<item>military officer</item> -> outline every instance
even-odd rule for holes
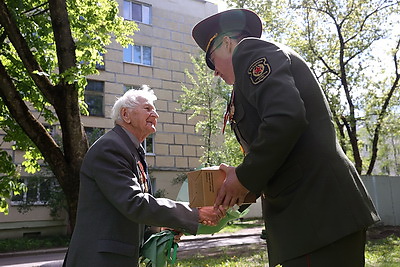
[[[220,168],[228,174],[216,200],[215,206],[223,205],[227,207],[243,203],[244,196],[249,192],[262,196],[263,208],[267,234],[267,243],[270,267],[280,264],[284,267],[310,266],[315,267],[347,267],[364,266],[364,252],[367,227],[380,220],[376,210],[355,168],[342,150],[337,140],[330,109],[319,84],[304,60],[296,53],[284,45],[260,39],[262,31],[261,19],[251,11],[243,9],[232,9],[211,16],[201,21],[193,28],[192,35],[199,47],[206,52],[205,60],[208,66],[212,70],[228,84],[233,85],[233,89],[225,120],[230,122],[237,138],[245,153],[244,161],[237,167],[221,164]]]

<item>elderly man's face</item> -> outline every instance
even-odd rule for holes
[[[128,124],[127,127],[139,140],[141,143],[149,134],[156,132],[157,119],[159,116],[154,105],[145,98],[140,97],[137,99],[139,104],[136,108],[123,108],[122,111],[125,123]]]

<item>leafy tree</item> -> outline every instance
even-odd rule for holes
[[[185,72],[190,81],[193,86],[189,88],[183,85],[182,89],[184,93],[180,97],[178,101],[182,106],[181,111],[194,111],[189,119],[197,119],[196,127],[196,131],[201,133],[204,141],[204,155],[200,158],[204,166],[209,166],[218,165],[223,162],[231,165],[235,165],[241,163],[242,154],[232,132],[227,124],[225,135],[225,140],[222,134],[222,125],[224,113],[226,109],[226,105],[229,100],[230,96],[231,87],[226,85],[219,79],[215,80],[213,72],[207,66],[204,60],[204,53],[201,53],[197,58],[192,57],[192,61],[194,66],[194,75],[187,70]]]
[[[95,66],[102,63],[102,54],[106,53],[106,46],[114,39],[124,46],[133,42],[130,36],[137,30],[136,23],[125,21],[118,15],[119,9],[116,1],[105,0],[0,0],[0,35],[1,41],[0,52],[0,125],[5,134],[3,142],[14,142],[12,149],[25,151],[23,166],[28,173],[39,171],[44,161],[49,167],[58,181],[66,197],[71,230],[74,229],[79,187],[79,170],[84,156],[88,148],[88,141],[81,122],[81,114],[88,115],[87,106],[84,102],[84,91],[87,75],[98,73]],[[4,150],[0,150],[1,182],[0,194],[2,211],[7,211],[6,198],[10,198],[11,193],[21,192],[21,187],[17,180],[19,173],[11,158]],[[49,128],[54,128],[61,133],[60,143],[56,141]]]
[[[391,115],[399,118],[399,107],[398,103],[400,74],[399,67],[400,62],[398,57],[400,37],[398,30],[400,23],[398,14],[400,6],[400,2],[393,0],[352,0],[340,1],[290,0],[282,1],[272,0],[266,1],[239,0],[235,1],[226,1],[230,6],[251,8],[265,20],[265,33],[267,37],[287,44],[295,49],[310,63],[311,67],[321,84],[330,105],[338,132],[341,145],[354,162],[359,173],[372,174],[378,156],[379,140],[390,126],[387,122],[386,118]],[[390,65],[379,66],[382,57],[376,57],[373,52],[377,50],[390,56],[391,60]],[[359,128],[364,128],[368,130],[366,140],[360,140]],[[386,50],[375,46],[380,44],[391,48]],[[363,156],[363,147],[370,147],[369,151]]]

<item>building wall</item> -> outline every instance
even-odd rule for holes
[[[132,35],[136,45],[152,46],[152,66],[141,65],[123,62],[123,48],[115,42],[108,46],[108,51],[104,56],[105,69],[100,71],[100,75],[91,75],[88,79],[100,81],[104,81],[104,117],[82,117],[82,121],[85,127],[105,128],[106,132],[114,126],[110,118],[112,107],[117,97],[123,94],[125,85],[132,85],[136,86],[146,84],[154,90],[158,100],[154,103],[160,116],[155,135],[154,154],[146,156],[152,171],[151,175],[156,179],[156,189],[164,190],[166,197],[174,199],[179,191],[179,186],[174,186],[170,183],[180,173],[194,169],[200,165],[199,159],[202,153],[202,141],[199,135],[195,133],[195,126],[196,120],[189,120],[190,112],[178,112],[180,106],[177,101],[182,92],[181,88],[182,84],[191,87],[184,73],[185,69],[193,70],[190,55],[195,55],[200,51],[191,37],[191,29],[200,19],[217,12],[217,6],[204,0],[144,0],[135,2],[152,5],[152,25],[138,23],[140,30]],[[33,210],[24,214],[19,213],[16,207],[10,205],[9,215],[0,214],[0,239],[32,233],[46,234],[65,233],[65,214],[58,220],[53,220],[48,214],[48,208],[41,206],[35,206]],[[9,151],[15,155],[15,163],[23,162],[22,153]],[[2,148],[10,148],[11,144],[3,143]],[[123,7],[123,0],[118,0],[119,6]],[[123,16],[122,7],[119,14]]]

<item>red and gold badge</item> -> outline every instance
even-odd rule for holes
[[[140,171],[139,174],[139,179],[145,193],[148,193],[149,191],[147,180],[147,176],[143,165],[140,161],[137,161],[137,166],[138,166]]]
[[[264,57],[253,62],[249,68],[248,72],[250,79],[253,84],[258,84],[267,78],[271,72],[271,68],[266,58]]]

